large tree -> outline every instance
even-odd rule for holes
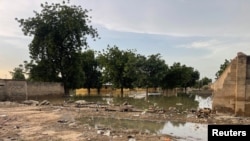
[[[68,95],[70,89],[80,88],[83,84],[83,79],[84,74],[81,65],[81,53],[82,49],[88,47],[87,41],[87,37],[98,38],[97,30],[90,25],[89,24],[91,21],[88,15],[88,10],[84,9],[80,6],[71,5],[63,1],[62,3],[56,3],[48,4],[46,1],[45,4],[41,4],[42,9],[40,13],[34,10],[35,16],[30,18],[24,19],[20,19],[16,18],[22,28],[24,35],[33,37],[32,41],[29,45],[29,49],[31,60],[34,60],[35,64],[31,66],[33,66],[30,70],[37,80],[42,81],[59,81],[63,82],[64,86],[65,94]]]
[[[155,89],[160,86],[161,86],[162,78],[163,80],[164,76],[168,69],[168,66],[166,65],[164,60],[162,59],[161,58],[160,54],[152,54],[154,55],[149,55],[147,59],[146,57],[139,55],[137,57],[137,76],[139,76],[137,81],[139,86],[146,88],[146,100],[148,97],[148,88],[155,88]]]
[[[198,71],[191,67],[187,67],[186,65],[180,65],[182,64],[178,62],[173,64],[165,75],[163,81],[163,88],[170,88],[170,89],[178,87],[180,88],[184,88],[186,93],[186,88],[194,86],[199,79],[200,75]]]
[[[93,50],[88,50],[82,53],[82,68],[84,72],[85,76],[85,80],[83,88],[84,87],[88,89],[88,95],[90,95],[90,90],[91,88],[95,88],[100,89],[102,85],[101,82],[101,77],[102,75],[99,68],[97,59]]]
[[[181,84],[182,88],[186,89],[185,90],[185,94],[188,87],[192,87],[195,86],[195,85],[197,81],[197,79],[198,81],[200,77],[200,73],[192,67],[188,67],[184,65],[183,64],[182,73],[182,82]]]
[[[121,92],[121,97],[123,97],[123,89],[126,88],[131,88],[133,87],[133,83],[136,79],[136,76],[134,75],[136,70],[135,67],[136,59],[134,51],[130,50],[125,50],[127,51],[121,50],[116,46],[112,47],[108,46],[107,50],[98,56],[98,60],[100,61],[103,72],[103,81],[112,83],[113,87],[118,88],[120,88]]]

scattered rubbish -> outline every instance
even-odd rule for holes
[[[23,101],[23,104],[30,105],[38,106],[39,105],[39,101],[31,100],[27,100]]]

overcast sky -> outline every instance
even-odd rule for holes
[[[107,48],[108,45],[112,46],[117,45],[121,50],[136,49],[138,54],[142,54],[146,56],[153,54],[160,53],[166,64],[170,66],[175,62],[179,62],[192,67],[200,72],[200,77],[207,77],[213,79],[221,64],[227,59],[229,60],[235,58],[238,52],[242,52],[250,56],[250,1],[244,0],[71,0],[71,4],[80,5],[85,9],[93,9],[88,14],[93,17],[91,25],[98,29],[101,39],[94,42],[89,39],[90,48],[98,51]],[[25,60],[30,61],[28,46],[33,38],[24,36],[18,23],[14,18],[26,18],[35,16],[33,11],[41,12],[40,4],[45,2],[45,0],[0,0],[0,78],[11,78],[9,71],[11,71]],[[61,0],[47,0],[50,2],[61,2]]]

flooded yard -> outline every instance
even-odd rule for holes
[[[196,123],[186,122],[166,121],[167,122],[146,121],[135,120],[127,119],[105,118],[101,118],[95,117],[92,118],[86,117],[81,119],[82,123],[84,124],[88,124],[97,129],[101,127],[105,127],[107,131],[108,130],[110,129],[118,131],[121,130],[125,131],[128,130],[132,130],[132,131],[145,134],[145,133],[159,135],[168,135],[175,136],[177,141],[205,141],[207,138],[207,124]]]
[[[121,130],[132,130],[139,133],[146,133],[158,135],[170,135],[175,136],[177,141],[202,141],[207,139],[207,124],[201,123],[197,123],[178,121],[173,121],[169,120],[163,121],[154,121],[154,117],[150,120],[136,120],[129,118],[118,118],[114,112],[113,116],[112,114],[108,117],[82,117],[80,121],[84,124],[88,124],[97,129],[100,127],[104,127],[108,130],[110,129],[118,131]],[[157,103],[157,107],[158,106],[165,108],[177,107],[180,113],[185,112],[189,109],[212,108],[212,101],[211,96],[201,96],[197,95],[185,96],[182,95],[178,97],[150,97],[149,100],[152,103]],[[147,105],[141,103],[141,100],[127,99],[130,103],[144,109]],[[116,100],[108,98],[103,100],[120,102],[117,98]],[[191,116],[188,113],[187,116]]]
[[[211,108],[212,110],[212,96],[205,96],[195,95],[195,101],[199,102],[198,103],[198,108]]]
[[[54,140],[91,141],[127,141],[132,138],[135,140],[160,141],[207,141],[207,125],[210,123],[237,123],[239,122],[250,123],[249,119],[243,120],[240,118],[215,117],[211,116],[197,117],[196,113],[198,109],[211,107],[211,96],[187,95],[181,94],[177,96],[168,97],[162,96],[150,96],[146,102],[144,99],[136,99],[129,97],[122,98],[93,96],[87,97],[57,98],[46,97],[37,99],[35,99],[37,104],[26,105],[13,102],[4,102],[0,103],[0,119],[1,125],[0,138],[7,140],[38,140],[45,141],[49,140],[54,141]],[[124,106],[132,107],[132,110],[120,110],[120,108]],[[48,105],[40,105],[43,100],[49,100],[45,103],[51,103]],[[82,105],[78,106],[81,101]]]
[[[161,134],[166,134],[176,136],[178,141],[206,141],[207,139],[207,124],[203,124],[187,122],[183,123],[179,122],[175,122],[167,121],[166,123],[165,121],[164,127],[158,132]]]

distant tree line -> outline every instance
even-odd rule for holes
[[[175,63],[174,62],[172,66],[168,66],[159,54],[155,54],[147,56],[137,54],[135,50],[121,50],[116,46],[112,47],[108,46],[107,49],[102,52],[97,52],[93,50],[88,49],[80,54],[79,63],[77,67],[81,68],[82,72],[75,72],[75,78],[68,80],[72,87],[68,87],[69,89],[82,88],[87,88],[90,95],[90,88],[95,88],[100,89],[104,83],[111,83],[114,88],[119,88],[121,91],[121,97],[123,97],[123,88],[129,88],[131,89],[136,87],[143,88],[159,88],[165,89],[182,88],[186,89],[188,87],[195,87],[199,81],[200,73],[192,67],[187,66],[180,63]],[[24,74],[28,74],[27,80],[32,81],[37,81],[60,82],[60,73],[55,76],[49,72],[45,72],[47,67],[53,67],[55,66],[40,67],[39,64],[34,64],[33,61],[29,62],[28,64],[26,60],[23,65],[19,65],[19,67],[14,69],[12,73],[17,75],[13,75],[13,79],[24,79]],[[69,65],[67,69],[75,69],[75,66],[71,66]],[[205,86],[205,80],[204,83]]]
[[[98,52],[90,49],[87,42],[87,38],[92,38],[95,40],[99,38],[97,30],[90,25],[91,18],[88,14],[89,10],[83,9],[80,6],[70,5],[64,2],[55,4],[56,3],[48,4],[46,1],[45,4],[41,4],[42,10],[40,13],[34,11],[35,16],[27,19],[20,19],[16,18],[16,21],[20,23],[24,35],[33,37],[32,41],[29,45],[29,49],[31,61],[30,62],[24,61],[24,64],[14,69],[11,73],[14,79],[25,79],[24,75],[28,75],[27,80],[32,81],[62,82],[64,85],[65,95],[69,95],[69,90],[80,88],[87,88],[90,95],[90,88],[95,88],[100,89],[104,83],[111,83],[114,88],[119,88],[121,91],[121,97],[123,97],[123,89],[139,87],[148,89],[149,88],[155,88],[170,89],[178,87],[186,89],[186,88],[195,86],[199,81],[200,73],[192,67],[187,66],[177,62],[170,66],[168,66],[162,58],[160,54],[154,54],[147,56],[141,54],[137,54],[135,50],[120,50],[118,46],[109,46],[104,50]]]

